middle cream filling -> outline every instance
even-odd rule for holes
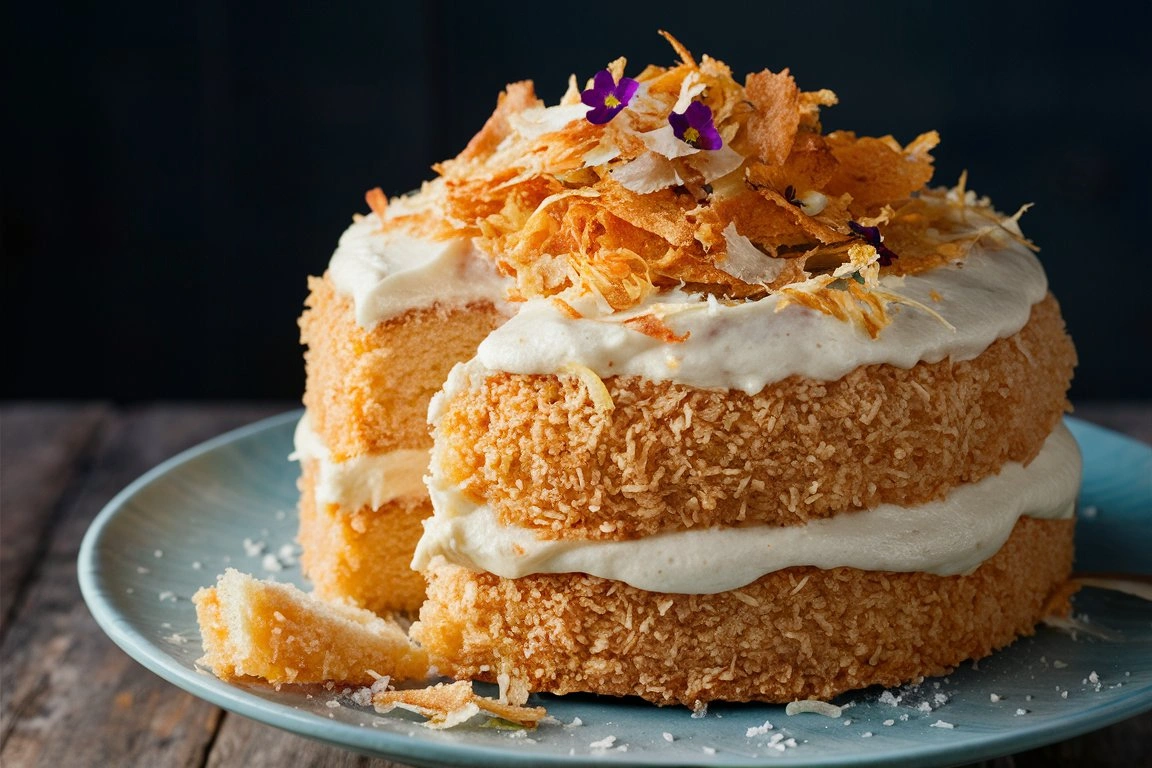
[[[306,412],[297,425],[294,437],[294,450],[290,458],[301,462],[315,460],[318,467],[315,491],[317,505],[334,504],[349,512],[358,510],[365,506],[376,509],[393,500],[411,497],[421,498],[427,494],[423,479],[429,460],[429,450],[404,449],[353,457],[339,462],[333,460],[327,447],[312,428]]]
[[[1061,423],[1047,439],[1039,455],[1029,464],[1007,463],[998,475],[955,488],[946,498],[909,508],[887,504],[794,526],[753,526],[669,532],[629,541],[541,540],[532,530],[500,523],[489,505],[474,502],[438,477],[434,461],[429,483],[435,514],[424,522],[425,531],[414,555],[413,569],[425,570],[434,557],[506,578],[516,578],[531,574],[580,572],[618,581],[649,591],[689,594],[712,594],[746,586],[768,573],[795,566],[846,567],[875,571],[922,572],[948,576],[971,572],[1001,548],[1021,515],[1052,520],[1072,518],[1081,476],[1081,456],[1071,432]]]

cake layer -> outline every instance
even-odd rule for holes
[[[317,501],[317,486],[323,473],[318,459],[302,460],[299,539],[302,548],[301,561],[303,572],[313,583],[314,592],[319,598],[345,600],[377,613],[401,612],[414,614],[424,600],[425,580],[408,566],[422,531],[422,520],[432,513],[430,501],[424,493],[395,498],[380,505],[345,506]]]
[[[955,575],[972,571],[999,550],[1021,516],[1048,519],[1069,519],[1074,515],[1081,474],[1080,454],[1074,438],[1065,426],[1059,424],[1037,457],[1027,467],[1011,461],[996,475],[955,488],[945,499],[909,508],[887,505],[792,526],[763,525],[670,532],[628,541],[540,539],[529,529],[500,525],[488,507],[472,504],[450,492],[432,491],[436,516],[424,522],[425,532],[416,551],[413,567],[422,570],[438,555],[455,564],[513,579],[536,573],[584,573],[618,581],[644,590],[685,594],[711,594],[740,588],[771,572],[799,565]]]
[[[471,357],[480,341],[506,317],[489,301],[461,306],[445,302],[406,311],[365,330],[357,321],[353,299],[337,291],[330,277],[311,279],[307,308],[300,320],[302,342],[309,347],[305,353],[307,380],[304,401],[311,418],[312,427],[337,461],[368,453],[429,448],[431,443],[426,424],[426,409],[431,396],[439,389],[453,364]]]
[[[885,503],[912,506],[944,497],[951,488],[995,474],[1005,462],[1029,462],[1068,407],[1065,394],[1076,357],[1054,299],[1049,296],[1033,307],[1029,321],[1017,334],[995,341],[975,359],[918,364],[908,369],[886,364],[863,366],[832,382],[793,377],[769,385],[756,395],[620,376],[591,383],[577,375],[528,375],[491,372],[474,362],[456,369],[430,409],[437,437],[431,467],[432,486],[490,506],[501,524],[534,528],[543,538],[630,539],[665,531],[758,523],[788,525]]]
[[[508,579],[435,560],[429,567],[429,597],[412,632],[442,674],[505,682],[511,702],[522,702],[530,691],[635,695],[659,704],[694,704],[716,700],[784,702],[806,698],[829,699],[845,691],[877,684],[893,686],[928,675],[945,674],[965,659],[982,657],[1032,631],[1044,615],[1066,612],[1072,551],[1072,520],[1040,520],[1022,517],[1003,547],[973,573],[959,576],[800,567],[774,572],[739,590],[710,595],[663,594],[640,590],[622,583],[582,574],[550,574]]]

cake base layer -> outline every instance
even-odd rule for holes
[[[827,700],[843,692],[872,685],[891,686],[947,672],[966,659],[983,657],[1023,635],[1032,634],[1040,618],[1068,611],[1074,522],[1022,518],[1001,550],[970,575],[956,576],[800,567],[774,572],[741,589],[706,596],[647,592],[616,582],[581,574],[536,575],[510,580],[434,560],[428,571],[428,598],[412,631],[442,674],[503,682],[513,703],[522,703],[529,692],[635,695],[658,704],[695,705],[715,700],[781,702],[810,698]]]
[[[315,594],[320,598],[346,600],[379,614],[398,612],[415,614],[424,600],[425,586],[423,576],[409,568],[414,548],[423,530],[422,521],[433,513],[428,497],[405,497],[388,502],[376,509],[366,506],[356,510],[348,510],[334,504],[317,504],[315,492],[317,461],[302,461],[299,542],[303,549],[301,560],[304,574],[313,582]]]

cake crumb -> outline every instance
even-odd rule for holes
[[[769,721],[765,721],[762,725],[758,726],[750,727],[746,730],[746,737],[749,738],[765,735],[769,731],[773,730],[773,726]]]
[[[894,725],[895,721],[894,719],[885,719],[882,724],[885,726],[889,727]]]
[[[600,740],[589,743],[589,747],[593,749],[610,749],[615,743],[617,738],[613,735],[609,735]]]
[[[711,755],[715,755],[717,750],[713,747],[707,746],[703,746],[702,751],[706,754]]]
[[[1059,660],[1053,660],[1052,666],[1057,669],[1062,669],[1068,667],[1067,663]]]
[[[1015,716],[1020,716],[1028,714],[1029,710],[1022,708],[1017,708],[1015,711]]]
[[[861,734],[861,738],[869,738],[873,736],[873,734],[871,731],[867,731]]]
[[[933,727],[945,729],[953,729],[955,728],[954,724],[942,720],[938,720],[929,726]]]
[[[992,703],[997,703],[1002,700],[999,695],[995,693],[991,693],[989,698]]]
[[[670,743],[674,742],[675,738],[670,732],[662,732],[662,736],[665,741]]]

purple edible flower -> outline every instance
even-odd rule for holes
[[[669,115],[668,120],[677,138],[697,149],[712,150],[720,149],[724,144],[714,124],[711,110],[705,103],[693,101],[682,114],[674,112]]]
[[[639,87],[639,83],[633,79],[622,76],[618,84],[608,69],[599,72],[593,77],[593,86],[581,93],[581,102],[591,108],[586,115],[588,122],[598,125],[606,124],[627,106]]]
[[[849,221],[848,226],[853,232],[875,248],[879,255],[878,262],[880,266],[889,266],[893,260],[897,259],[898,255],[882,243],[882,239],[878,227],[869,227],[861,225],[854,221]]]

